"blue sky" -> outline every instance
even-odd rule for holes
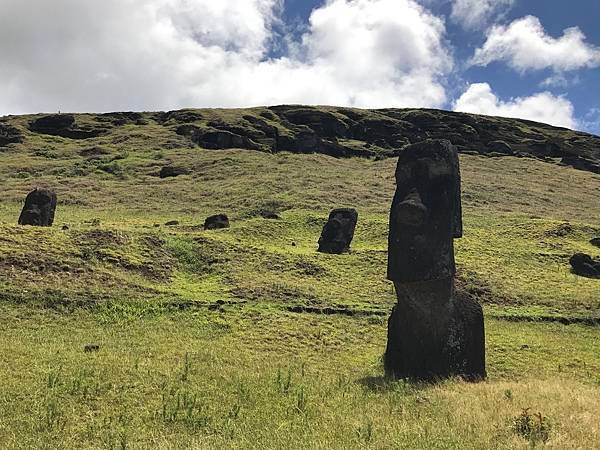
[[[552,70],[548,69],[527,73],[518,73],[502,62],[495,62],[485,67],[467,67],[457,75],[456,85],[449,87],[459,96],[461,85],[486,82],[494,87],[494,91],[500,99],[528,96],[541,89],[549,91],[558,96],[565,96],[574,104],[575,114],[579,121],[582,129],[600,135],[600,92],[597,88],[600,84],[600,67],[575,71],[569,75],[567,85],[550,86],[546,85],[539,86],[552,74]],[[600,48],[600,28],[597,23],[600,18],[600,0],[517,0],[511,7],[502,12],[496,23],[508,24],[524,16],[533,16],[539,19],[548,35],[558,39],[567,28],[578,27],[585,35],[587,43]],[[422,3],[435,14],[444,18],[447,32],[447,38],[451,43],[458,61],[465,63],[473,56],[474,51],[486,41],[486,29],[467,29],[450,19],[452,8],[452,1],[424,1]],[[301,22],[307,24],[313,10],[324,5],[326,0],[285,0],[285,8],[284,19],[290,23]],[[452,110],[452,102],[447,102],[444,108]]]
[[[0,17],[0,114],[66,111],[155,110],[188,107],[240,107],[288,103],[327,104],[361,107],[429,107],[530,119],[600,134],[600,99],[596,88],[600,83],[600,0],[108,0],[88,2],[77,0],[3,0],[3,13]]]

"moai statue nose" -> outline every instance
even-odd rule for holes
[[[426,221],[428,213],[428,209],[424,204],[420,195],[417,189],[413,189],[408,194],[403,201],[400,202],[397,206],[397,219],[399,224],[407,226],[416,227],[422,226]]]

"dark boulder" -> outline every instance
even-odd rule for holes
[[[184,175],[188,173],[187,169],[181,167],[173,166],[165,166],[163,167],[162,167],[159,173],[159,177],[163,179],[165,178],[176,177],[182,175]]]
[[[188,123],[199,121],[203,119],[203,115],[201,112],[193,110],[177,110],[159,113],[157,114],[157,120],[161,123]]]
[[[107,126],[99,124],[95,126],[90,125],[80,126],[76,123],[74,115],[68,114],[55,114],[41,117],[33,121],[29,124],[29,128],[32,132],[74,139],[85,139],[97,137],[108,131]]]
[[[36,189],[27,195],[24,206],[20,215],[18,222],[21,225],[44,226],[52,226],[54,219],[57,201],[57,197],[55,193],[51,191],[43,189]]]
[[[460,376],[470,380],[485,379],[485,339],[482,307],[470,298],[457,295],[454,288],[455,266],[453,240],[462,236],[461,192],[459,162],[456,148],[446,140],[428,140],[404,148],[400,153],[396,170],[396,190],[391,207],[388,249],[388,279],[393,281],[398,301],[388,321],[388,340],[384,358],[384,365],[387,375],[396,378],[407,378],[430,381],[452,376]]]
[[[569,261],[572,268],[573,273],[582,276],[592,278],[600,278],[600,261],[594,259],[589,255],[582,253],[576,253],[571,257]]]
[[[595,237],[597,238],[593,238],[589,241],[593,246],[600,247],[600,237]]]
[[[177,220],[171,220],[173,221],[169,221],[165,223],[165,226],[175,226],[179,225],[180,222]]]
[[[176,128],[176,133],[190,138],[194,143],[201,147],[208,149],[225,149],[240,148],[254,150],[261,150],[260,145],[254,142],[249,138],[226,130],[219,130],[212,128],[203,128],[192,125],[183,125]]]
[[[352,208],[339,208],[331,211],[328,220],[323,229],[319,241],[318,251],[323,253],[336,254],[340,254],[349,251],[354,235],[355,228],[358,220],[358,214],[356,210]]]
[[[230,226],[229,220],[227,215],[223,214],[219,214],[208,217],[205,221],[204,226],[204,230],[209,230],[229,228]]]
[[[600,174],[600,164],[591,160],[575,155],[567,155],[561,158],[561,165],[569,166],[579,170],[589,171],[595,173]]]
[[[491,152],[502,155],[502,156],[507,155],[513,155],[514,153],[510,145],[503,141],[495,140],[497,141],[492,141],[488,143],[487,148],[489,152]]]
[[[276,220],[280,219],[280,215],[275,212],[270,210],[261,210],[259,213],[262,218],[267,219]]]
[[[0,123],[0,148],[10,144],[23,143],[24,139],[19,129],[11,125],[3,123]]]

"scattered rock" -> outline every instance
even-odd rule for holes
[[[261,210],[260,213],[259,213],[262,218],[267,219],[277,220],[281,218],[280,217],[276,212],[268,210]]]
[[[165,223],[165,226],[175,226],[179,225],[180,222],[176,220],[171,220],[173,221],[169,221]]]
[[[573,272],[578,275],[591,278],[600,278],[600,260],[595,260],[589,255],[582,253],[576,253],[571,257],[569,261]]]
[[[67,226],[66,224],[62,226],[61,229],[63,231],[68,231],[70,229],[68,225]]]
[[[88,344],[84,346],[84,351],[85,353],[89,353],[98,352],[100,349],[100,345],[98,344]]]
[[[223,214],[219,214],[208,217],[205,221],[204,226],[204,230],[209,230],[229,228],[230,226],[229,220],[227,215]]]
[[[21,225],[44,226],[52,226],[54,219],[57,202],[57,197],[55,193],[49,190],[43,189],[36,189],[27,195],[24,206],[20,215],[18,222]]]
[[[574,228],[573,227],[570,223],[566,222],[562,224],[561,224],[554,228],[549,230],[544,233],[548,236],[559,237],[564,237],[569,235],[573,233],[574,232]]]
[[[162,179],[166,178],[175,177],[182,175],[188,174],[188,170],[182,167],[170,166],[165,166],[163,167],[162,167],[159,173],[159,177]]]
[[[600,247],[600,237],[596,237],[598,238],[593,238],[589,241],[593,246]]]
[[[353,237],[358,218],[358,214],[356,210],[352,208],[339,208],[331,211],[327,222],[324,227],[320,238],[318,251],[323,253],[340,254],[349,251]]]

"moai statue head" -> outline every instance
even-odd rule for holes
[[[354,234],[358,219],[358,212],[352,208],[339,208],[331,211],[327,222],[323,228],[322,233],[318,242],[319,244],[318,251],[323,253],[340,254],[349,251]]]
[[[57,201],[57,197],[55,193],[51,191],[43,189],[36,189],[27,195],[18,223],[21,225],[44,226],[51,226],[53,223]]]
[[[422,142],[405,147],[400,154],[395,174],[397,187],[391,208],[388,253],[388,279],[397,282],[405,283],[443,279],[453,277],[455,273],[453,239],[462,236],[462,218],[459,163],[456,148],[447,140],[427,140]]]

